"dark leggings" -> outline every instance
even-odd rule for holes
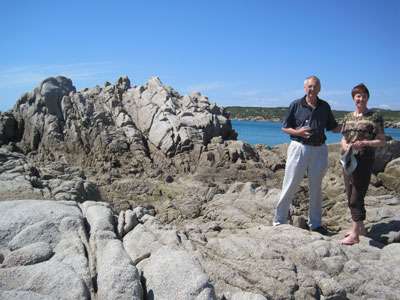
[[[351,174],[347,175],[344,174],[344,180],[346,193],[351,214],[353,222],[364,221],[366,217],[366,211],[364,205],[364,198],[367,192],[371,177],[372,169],[374,162],[375,156],[375,152],[367,149],[364,150],[368,150],[363,153],[355,156],[357,160],[357,166],[355,170]]]

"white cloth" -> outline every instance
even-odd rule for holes
[[[310,201],[309,208],[308,224],[312,229],[322,225],[322,197],[321,188],[322,180],[326,172],[328,165],[328,150],[326,144],[319,146],[311,146],[302,144],[296,141],[292,141],[289,146],[287,154],[287,158],[281,196],[276,208],[273,224],[274,226],[286,223],[288,212],[294,196],[305,174],[308,174],[309,190]]]
[[[358,151],[351,146],[350,146],[345,153],[342,154],[340,158],[340,161],[343,166],[344,170],[344,173],[347,175],[351,174],[356,168],[357,166],[357,160],[354,155],[358,153]]]

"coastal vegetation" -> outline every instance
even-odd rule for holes
[[[286,114],[288,107],[254,107],[232,106],[226,106],[225,109],[229,114],[231,119],[236,120],[264,120],[272,122],[282,122]],[[386,122],[400,122],[400,111],[388,110],[373,108],[375,110],[379,110],[383,117]],[[350,111],[338,110],[332,110],[335,117],[338,121],[342,120],[345,114],[346,114]]]

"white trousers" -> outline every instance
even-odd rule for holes
[[[289,146],[287,154],[287,158],[281,196],[276,208],[273,224],[274,226],[286,223],[286,221],[291,203],[296,192],[300,184],[306,173],[308,174],[309,190],[310,201],[309,206],[309,210],[308,223],[311,228],[315,228],[322,225],[322,199],[321,188],[322,180],[326,172],[328,165],[328,150],[326,144],[319,146],[312,146],[304,145],[296,141],[292,141]]]

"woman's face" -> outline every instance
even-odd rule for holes
[[[353,100],[357,108],[362,110],[366,108],[368,100],[368,95],[365,93],[357,93],[356,95],[355,93]]]

